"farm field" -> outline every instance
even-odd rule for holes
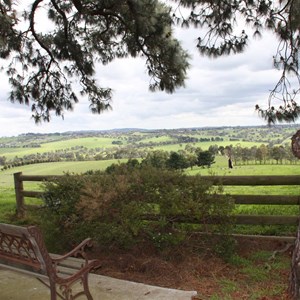
[[[113,163],[128,161],[125,159],[121,159],[119,160],[115,160],[93,161],[83,161],[61,162],[45,163],[35,164],[17,167],[6,170],[0,172],[0,185],[4,187],[13,187],[13,173],[21,172],[25,175],[62,175],[65,173],[74,173],[78,174],[83,173],[89,170],[103,170],[109,166]]]
[[[244,176],[277,175],[300,175],[300,165],[296,164],[297,165],[289,165],[291,164],[283,165],[278,165],[274,164],[268,165],[256,165],[252,164],[239,166],[234,166],[231,170],[227,166],[227,158],[223,157],[216,157],[216,164],[212,165],[210,169],[204,168],[194,167],[192,170],[187,168],[186,173],[190,175],[194,175],[198,174],[203,175],[208,175],[231,176]]]
[[[13,187],[13,174],[17,172],[22,172],[26,175],[61,175],[65,173],[74,173],[78,174],[83,173],[89,170],[103,170],[112,164],[126,162],[128,159],[111,159],[113,160],[91,161],[80,161],[60,162],[44,163],[28,165],[16,167],[6,170],[0,172],[0,185],[4,187]],[[195,175],[199,174],[205,176],[209,175],[228,176],[235,176],[284,175],[300,175],[300,165],[281,165],[277,164],[265,165],[252,165],[234,166],[233,169],[228,169],[227,164],[227,158],[223,156],[216,156],[216,163],[210,168],[193,167],[192,169],[189,168],[185,170],[186,174],[191,175]]]
[[[0,148],[0,155],[3,155],[10,159],[14,158],[15,156],[22,157],[28,155],[39,153],[54,152],[59,150],[75,148],[84,147],[87,149],[96,148],[104,148],[104,149],[113,147],[112,143],[114,140],[114,138],[109,138],[89,137],[91,138],[79,137],[81,138],[68,139],[63,141],[47,142],[41,143],[39,148],[33,148],[25,147],[7,148]]]
[[[7,160],[11,160],[16,157],[21,158],[25,156],[61,151],[77,151],[82,148],[85,152],[90,150],[99,151],[107,150],[114,151],[131,147],[141,150],[151,150],[175,151],[184,150],[188,145],[195,148],[199,147],[203,150],[207,150],[211,145],[215,145],[219,147],[234,146],[246,147],[250,148],[254,146],[258,147],[263,144],[283,145],[290,142],[290,138],[298,130],[298,125],[288,125],[290,126],[256,127],[233,127],[180,129],[166,130],[144,130],[140,129],[132,130],[99,131],[85,132],[72,132],[49,134],[25,134],[14,137],[0,137],[0,156],[5,156]]]
[[[69,173],[80,174],[90,170],[104,170],[113,163],[120,163],[128,160],[121,160],[94,161],[70,162],[60,162],[36,164],[17,167],[0,172],[0,203],[13,206],[15,205],[15,198],[13,174],[17,172],[21,172],[25,175],[61,175],[65,173]],[[216,162],[210,169],[197,167],[184,171],[189,175],[194,175],[199,174],[205,176],[256,176],[267,175],[265,176],[276,175],[300,175],[300,169],[298,165],[252,165],[238,166],[231,169],[226,168],[227,160],[225,157],[217,157]],[[300,185],[298,186],[268,186],[270,187],[260,186],[252,187],[248,186],[230,187],[223,187],[226,193],[234,194],[281,195],[300,195]],[[283,208],[279,206],[265,206],[261,211],[262,215],[268,210],[272,210],[274,215],[283,210],[289,214],[294,214],[298,212],[298,208],[286,206]],[[23,187],[28,190],[40,190],[40,183],[32,182],[26,182]],[[252,208],[254,213],[258,213],[258,206],[248,206],[240,206],[239,211],[250,213]]]
[[[22,157],[39,153],[41,154],[51,152],[66,150],[66,149],[71,150],[75,148],[83,147],[87,149],[94,149],[111,150],[117,148],[111,143],[116,139],[108,138],[80,138],[76,139],[56,142],[44,143],[38,148],[23,148],[19,147],[13,148],[0,148],[0,156],[5,156],[9,161],[16,157],[20,158]],[[168,137],[157,139],[156,138],[148,139],[143,141],[151,144],[147,146],[139,146],[139,148],[143,149],[169,151],[176,151],[185,149],[188,143],[178,143],[167,145],[157,145],[157,143],[169,142],[172,140]],[[193,144],[193,147],[198,147],[203,150],[207,150],[212,144],[221,147],[225,147],[229,145],[235,146],[238,145],[244,147],[260,146],[263,143],[254,142],[232,141],[234,142],[224,141],[218,141],[214,142],[198,142]],[[130,144],[125,143],[118,147],[123,148]],[[156,142],[151,145],[152,140]]]

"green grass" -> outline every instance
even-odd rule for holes
[[[198,174],[203,175],[234,176],[252,176],[271,175],[269,176],[276,175],[300,175],[300,165],[289,165],[291,164],[285,165],[275,164],[263,165],[259,165],[251,164],[253,165],[234,166],[232,170],[228,168],[228,161],[226,157],[221,156],[217,156],[215,159],[216,163],[211,166],[211,168],[207,168],[193,167],[193,169],[187,169],[186,173],[190,175],[194,175]]]
[[[91,137],[87,137],[89,138],[84,138],[70,139],[65,141],[61,141],[43,144],[42,143],[42,148],[46,148],[48,152],[53,150],[53,151],[57,149],[62,149],[74,147],[81,146],[85,147],[89,149],[98,147],[103,148],[107,148],[114,147],[114,146],[111,141],[118,140],[117,138],[107,138]],[[126,143],[123,139],[122,142],[126,144]]]
[[[83,173],[89,170],[100,170],[98,169],[104,170],[113,163],[128,161],[120,159],[122,160],[115,160],[93,161],[86,161],[64,162],[59,162],[47,163],[35,164],[17,167],[6,170],[0,172],[0,182],[1,186],[13,187],[13,173],[21,172],[25,175],[61,175],[65,173],[76,173],[78,174]]]
[[[174,141],[174,138],[173,138],[169,136],[155,136],[157,137],[153,137],[145,138],[139,142],[144,143],[148,143],[152,142],[154,143],[167,142]]]
[[[191,175],[200,174],[204,176],[210,175],[235,176],[256,176],[289,175],[300,175],[300,169],[298,165],[250,165],[234,167],[233,169],[228,169],[227,164],[227,159],[223,157],[218,157],[215,164],[209,169],[195,168],[186,172]],[[224,186],[224,192],[229,194],[250,195],[300,195],[300,185],[295,186]],[[235,214],[256,215],[286,215],[299,216],[299,205],[236,205],[235,210]],[[296,231],[296,226],[280,226],[276,225],[264,226],[259,226],[239,225],[234,228],[235,233],[248,234],[281,235],[294,235]]]
[[[66,173],[82,173],[91,170],[104,169],[113,163],[117,163],[119,160],[109,160],[105,161],[60,162],[36,164],[9,169],[0,172],[0,202],[2,214],[11,213],[15,208],[15,202],[13,174],[17,172],[21,172],[25,175],[60,175]],[[236,167],[230,171],[227,167],[227,159],[220,156],[216,158],[216,164],[210,169],[195,168],[186,172],[190,175],[196,174],[207,175],[234,175],[238,176],[243,175],[300,175],[300,168],[296,165],[251,165]],[[253,187],[247,186],[229,187],[224,187],[225,192],[230,194],[285,195],[300,195],[300,185],[298,186],[257,186]],[[240,214],[273,215],[299,215],[299,206],[263,205],[238,205],[235,209],[235,213]],[[251,233],[269,233],[273,232],[275,234],[279,232],[288,234],[295,231],[295,227],[284,227],[280,228],[275,226],[253,226]],[[38,182],[24,182],[24,190],[40,190],[42,185]],[[242,233],[249,232],[249,226],[239,226],[238,231]],[[27,203],[34,200],[25,198]]]
[[[89,149],[94,148],[112,148],[116,145],[113,145],[111,141],[118,140],[113,138],[107,138],[91,137],[89,138],[85,138],[69,139],[64,141],[60,141],[45,143],[41,144],[41,148],[0,148],[0,155],[6,156],[8,160],[12,159],[16,156],[21,157],[32,154],[49,152],[57,150],[68,149],[68,148],[77,147],[83,146]],[[126,144],[126,141],[122,140],[122,142]]]
[[[10,218],[15,212],[16,208],[15,202],[15,198],[14,189],[12,188],[6,188],[0,187],[0,208],[1,206],[0,213],[0,222],[7,222]]]

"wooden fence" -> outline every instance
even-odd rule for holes
[[[215,185],[220,184],[224,186],[295,186],[300,185],[300,176],[201,176],[201,178],[209,180]],[[23,182],[30,181],[37,181],[35,182],[48,181],[58,176],[24,175],[20,172],[14,174],[16,201],[17,211],[18,215],[24,215],[25,212],[28,206],[25,202],[25,197],[40,197],[42,193],[35,191],[25,191],[24,188]],[[295,205],[299,206],[300,202],[300,196],[268,195],[231,195],[235,202],[235,204],[262,205]],[[299,216],[297,215],[292,216],[282,215],[235,215],[235,224],[244,225],[293,225],[297,226],[299,222]],[[183,217],[177,216],[176,219],[179,222],[192,222],[192,217]]]
[[[16,207],[17,215],[20,216],[24,216],[26,209],[30,207],[30,205],[25,204],[25,197],[35,198],[39,198],[41,197],[42,193],[41,191],[28,191],[24,190],[24,182],[43,182],[52,180],[55,178],[62,176],[63,175],[55,176],[31,175],[23,175],[22,172],[17,172],[19,173],[14,173],[14,183],[16,199]]]

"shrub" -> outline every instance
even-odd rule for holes
[[[162,169],[146,166],[136,168],[123,164],[121,166],[112,168],[107,172],[95,172],[84,176],[67,174],[51,183],[46,183],[44,197],[48,218],[53,224],[50,228],[59,228],[60,233],[67,237],[68,243],[76,243],[88,236],[94,238],[101,245],[106,246],[130,247],[136,243],[144,242],[151,243],[159,249],[176,245],[184,241],[189,229],[197,229],[209,233],[228,233],[232,220],[231,215],[233,208],[233,204],[227,196],[215,197],[215,193],[220,193],[220,187],[214,187],[208,182],[203,181],[200,176],[190,177],[178,171]],[[195,225],[200,222],[203,225]]]

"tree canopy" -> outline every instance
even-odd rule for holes
[[[149,87],[151,91],[160,90],[173,93],[175,89],[184,85],[189,64],[189,57],[173,34],[174,26],[194,26],[200,30],[196,46],[201,55],[216,57],[242,52],[245,48],[251,35],[241,25],[250,25],[255,36],[262,35],[264,29],[270,30],[277,35],[279,41],[277,51],[274,55],[274,67],[281,70],[281,76],[270,94],[267,109],[255,106],[261,116],[269,123],[279,121],[293,121],[300,115],[300,108],[296,100],[300,90],[299,59],[300,0],[269,1],[265,0],[233,0],[221,1],[199,0],[125,0],[68,0],[64,1],[52,0],[30,0],[26,1],[0,0],[0,57],[8,61],[8,67],[2,68],[7,73],[11,87],[10,100],[30,105],[35,122],[49,121],[52,113],[63,116],[64,112],[73,108],[79,97],[76,91],[80,85],[79,94],[87,96],[90,102],[90,108],[93,113],[100,113],[110,108],[110,101],[112,97],[111,87],[104,87],[95,80],[96,62],[105,65],[118,58],[143,56],[150,79]],[[299,84],[295,87],[291,85],[290,75],[295,75]],[[24,7],[24,2],[30,5]],[[278,99],[279,105],[275,106]]]

